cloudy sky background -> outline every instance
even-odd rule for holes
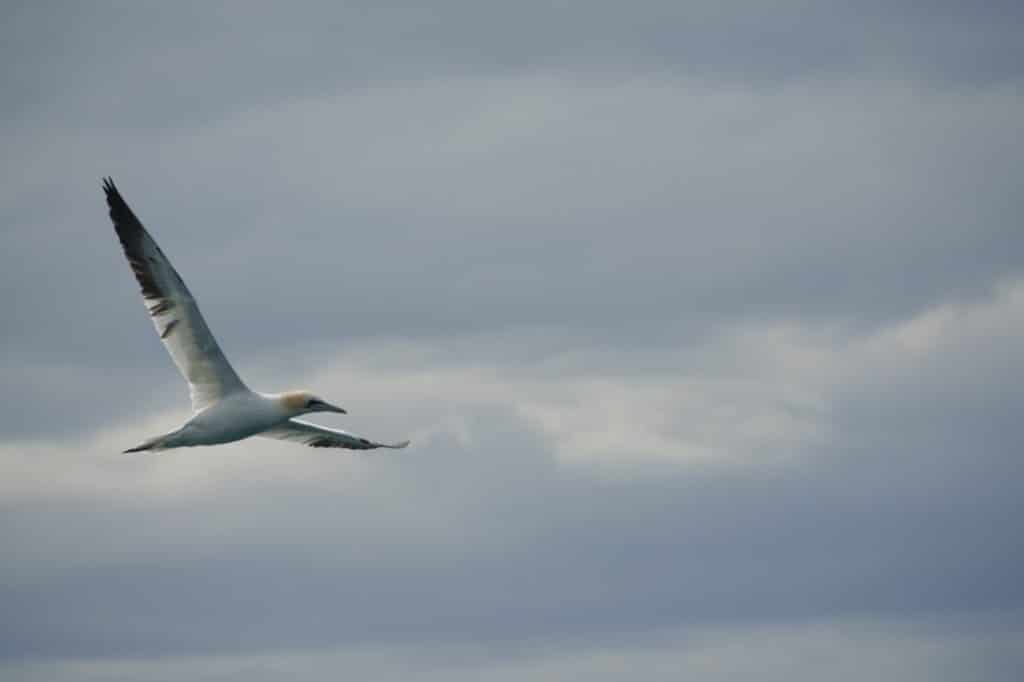
[[[1019,187],[1024,155],[1024,14],[1017,3],[916,3],[526,2],[497,4],[445,1],[264,6],[257,3],[8,3],[0,27],[0,290],[0,374],[6,398],[0,421],[0,677],[6,680],[318,680],[344,673],[375,680],[674,680],[687,673],[705,680],[1013,680],[1024,663],[1021,412],[1024,395],[1024,201]],[[152,331],[106,215],[98,180],[108,173],[177,266],[237,369],[256,390],[310,387],[351,412],[322,422],[382,439],[413,438],[410,450],[382,455],[315,451],[266,440],[138,458],[117,453],[188,416],[185,388]]]

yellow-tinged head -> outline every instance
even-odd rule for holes
[[[284,393],[279,396],[279,400],[285,410],[293,416],[315,412],[331,412],[347,414],[346,410],[329,403],[307,391],[293,391]]]

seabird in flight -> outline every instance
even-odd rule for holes
[[[391,444],[376,442],[340,430],[328,429],[293,417],[314,412],[332,412],[346,414],[344,410],[306,391],[264,394],[251,391],[241,380],[229,363],[204,320],[192,295],[165,255],[128,206],[110,178],[104,178],[103,186],[114,227],[132,271],[141,288],[144,301],[161,340],[189,385],[193,416],[178,429],[149,439],[125,452],[133,452],[227,443],[258,435],[312,446],[364,450],[379,448],[405,448],[409,441]]]

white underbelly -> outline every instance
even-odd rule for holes
[[[186,437],[197,445],[212,445],[232,442],[250,437],[266,429],[270,425],[258,424],[241,425],[235,424],[233,425],[205,425],[187,430]]]
[[[181,445],[213,445],[227,443],[247,438],[272,427],[282,420],[281,416],[266,413],[262,410],[225,409],[208,411],[197,415],[184,426],[181,433]]]

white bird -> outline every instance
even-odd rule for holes
[[[228,443],[256,435],[301,443],[314,447],[332,447],[362,450],[380,448],[405,448],[409,441],[391,444],[375,442],[343,431],[325,428],[293,417],[314,412],[347,412],[306,391],[265,394],[250,391],[228,362],[204,320],[192,295],[165,255],[128,206],[110,178],[104,178],[103,185],[113,224],[130,266],[140,286],[150,316],[164,345],[189,385],[193,416],[178,429],[149,439],[126,452]]]

